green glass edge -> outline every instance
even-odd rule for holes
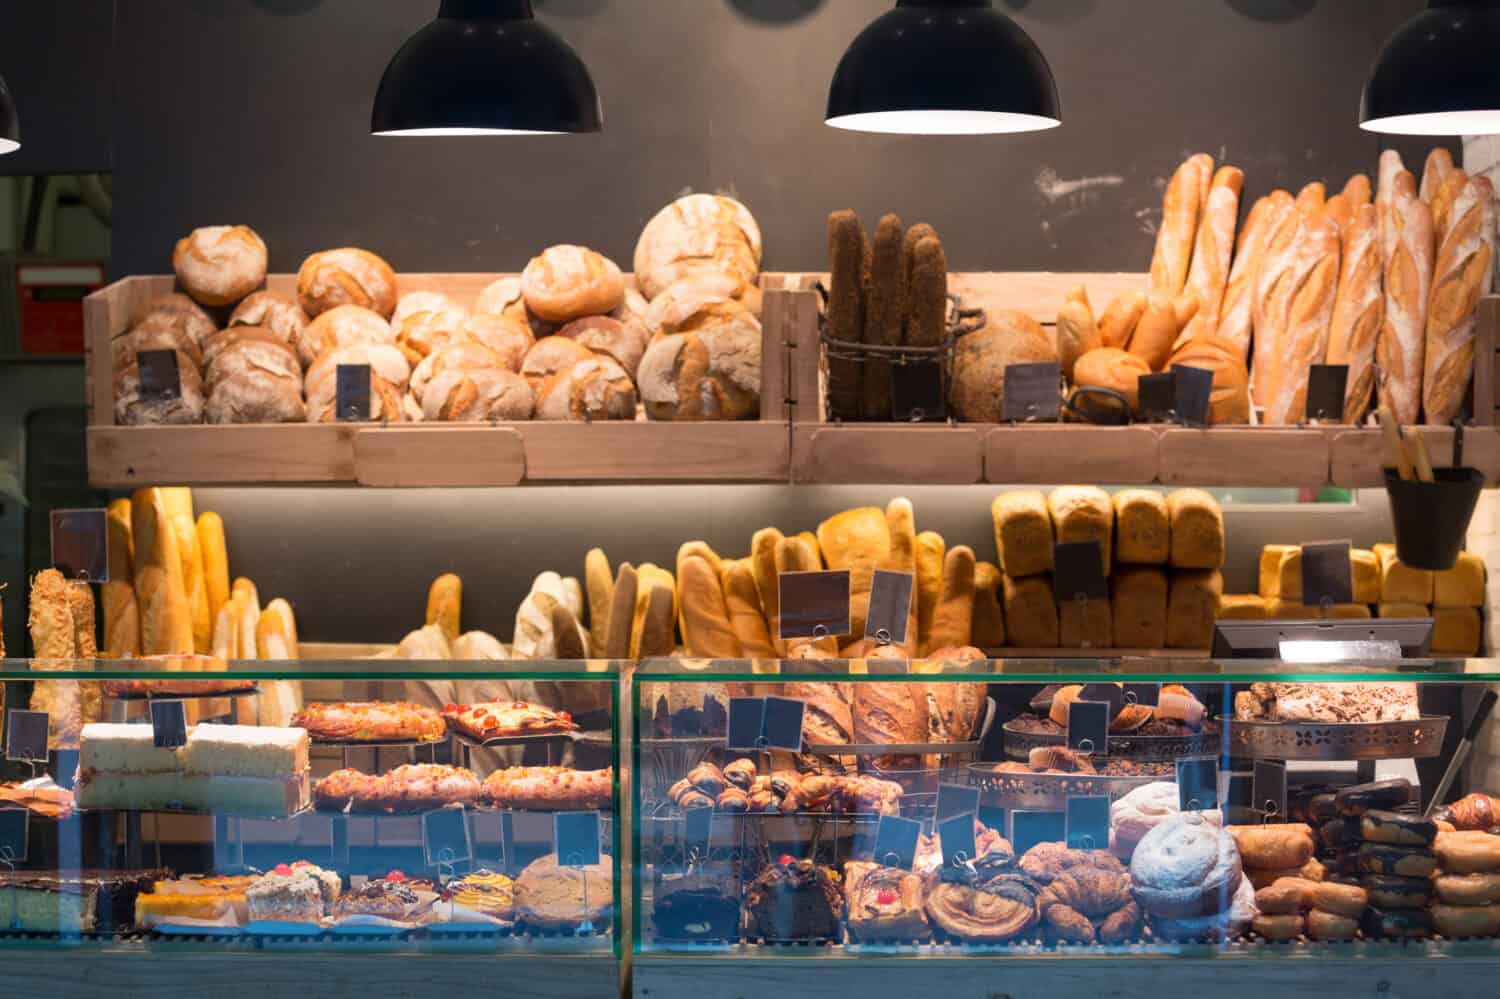
[[[151,660],[83,660],[67,663],[51,660],[45,668],[35,666],[41,660],[0,660],[0,680],[21,682],[39,680],[146,680],[157,678],[180,680],[206,680],[227,679],[306,681],[349,680],[473,680],[488,679],[617,681],[631,665],[617,661],[505,660],[441,661],[395,659],[242,661],[229,661],[223,670],[164,670]]]

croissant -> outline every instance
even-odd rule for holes
[[[1030,751],[1028,759],[1029,766],[1035,771],[1059,770],[1063,772],[1093,774],[1095,770],[1087,755],[1062,746],[1043,746],[1034,748]]]
[[[1112,943],[1134,936],[1139,926],[1140,914],[1131,894],[1129,875],[1100,868],[1078,867],[1057,876],[1038,896],[1038,909],[1051,932],[1059,939],[1091,944],[1097,941]]]
[[[1458,831],[1487,830],[1500,824],[1500,798],[1481,793],[1472,793],[1446,806],[1436,813],[1435,818],[1450,822]]]

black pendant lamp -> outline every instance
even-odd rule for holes
[[[990,0],[899,0],[895,9],[874,21],[856,38],[840,62],[830,89],[826,120],[829,126],[857,131],[914,134],[986,134],[1033,131],[1055,127],[1062,122],[1055,80],[1047,61],[1031,38],[1010,18],[995,10]]]
[[[1413,135],[1500,134],[1500,61],[1495,54],[1500,43],[1500,0],[1430,0],[1428,8],[1402,26],[1383,48],[1364,90],[1361,111],[1361,126],[1368,131]]]
[[[442,0],[438,18],[409,39],[387,67],[375,100],[371,129],[373,134],[424,136],[549,134],[596,132],[602,129],[603,114],[595,86],[582,60],[561,37],[535,19],[530,0]]]
[[[0,77],[0,155],[16,152],[21,146],[18,115],[14,101],[3,79]]]

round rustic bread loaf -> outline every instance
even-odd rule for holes
[[[388,321],[393,314],[397,300],[397,282],[395,272],[382,257],[362,249],[346,247],[313,254],[306,259],[299,270],[297,287],[300,304],[309,316],[315,318],[323,313],[343,305],[356,305],[372,310]]]
[[[228,327],[250,326],[269,330],[294,350],[300,350],[300,342],[310,320],[299,304],[288,297],[267,291],[260,291],[249,296],[238,305],[229,319]]]
[[[955,349],[950,401],[955,416],[963,422],[999,423],[1003,415],[1004,371],[1011,364],[1058,362],[1056,348],[1033,318],[1015,313],[1004,313],[990,317],[985,328],[961,337]]]
[[[691,331],[660,336],[646,349],[636,376],[649,420],[749,420],[759,415],[762,354],[762,326],[754,316],[741,307],[699,325]]]
[[[1212,334],[1201,334],[1181,345],[1170,357],[1167,366],[1184,365],[1213,371],[1213,384],[1210,400],[1208,422],[1213,425],[1241,425],[1250,423],[1250,400],[1248,382],[1248,371],[1238,349],[1232,342]]]
[[[587,247],[563,244],[550,247],[529,263],[522,277],[522,290],[527,308],[542,319],[554,322],[565,322],[586,316],[607,314],[620,307],[625,299],[624,279],[617,264]]]
[[[744,205],[732,198],[717,195],[695,194],[680,198],[664,208],[645,226],[638,241],[634,257],[635,276],[644,295],[653,300],[667,288],[683,278],[708,273],[719,273],[734,279],[742,286],[754,285],[758,277],[762,254],[761,232],[755,218]]]
[[[177,243],[173,257],[173,266],[180,286],[196,302],[209,306],[227,306],[238,302],[264,283],[267,271],[268,256],[265,244],[255,232],[246,226],[211,226],[196,229]]]

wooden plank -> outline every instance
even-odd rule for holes
[[[912,426],[893,424],[850,425],[795,428],[791,481],[800,483],[845,484],[977,484],[983,479],[983,454],[979,429],[969,426]]]
[[[788,292],[786,307],[781,316],[781,336],[788,345],[789,385],[794,423],[822,423],[824,419],[823,359],[819,328],[820,298],[815,291]]]
[[[210,426],[90,427],[86,433],[90,484],[98,488],[125,488],[161,484],[192,485],[224,485],[270,483],[346,483],[355,481],[354,440],[359,427],[351,424],[290,424],[278,425]]]
[[[1336,485],[1351,488],[1371,488],[1384,486],[1383,469],[1390,461],[1382,433],[1372,429],[1347,429],[1334,435],[1331,442],[1331,481]],[[1485,474],[1488,485],[1500,484],[1500,427],[1472,427],[1466,429],[1464,437],[1464,464],[1479,469]],[[1454,431],[1446,427],[1422,427],[1421,430],[1435,465],[1441,467],[1451,464]]]
[[[737,422],[532,423],[514,425],[525,441],[526,477],[528,482],[650,482],[654,481],[771,482],[786,480],[790,446],[785,422],[741,421]]]
[[[1117,485],[1148,484],[1157,480],[1159,460],[1159,440],[1157,432],[1148,427],[1098,427],[1067,425],[996,427],[985,433],[984,481],[1003,484],[1050,484],[1081,481]]]
[[[526,477],[526,460],[521,434],[509,426],[411,425],[360,429],[354,442],[355,478],[359,485],[378,487],[502,487],[519,485]]]
[[[1068,293],[1080,286],[1086,287],[1096,310],[1101,311],[1113,298],[1122,293],[1146,289],[1150,275],[1139,273],[1100,272],[1095,273],[1041,272],[951,272],[949,276],[949,291],[965,300],[965,305],[996,309],[1012,309],[1028,313],[1042,323],[1052,323]],[[802,286],[809,287],[815,282],[828,283],[828,272],[800,275]]]
[[[761,317],[762,331],[761,388],[760,418],[764,420],[785,421],[789,419],[788,407],[791,397],[787,380],[789,348],[785,333],[789,323],[795,321],[792,314],[797,310],[797,293],[776,289],[768,289],[763,292]]]
[[[1328,482],[1330,470],[1330,450],[1327,436],[1320,429],[1263,429],[1255,428],[1199,429],[1180,428],[1161,431],[1158,479],[1164,484],[1200,486],[1285,487],[1320,486]]]
[[[1472,395],[1473,414],[1476,423],[1487,426],[1496,425],[1497,389],[1496,369],[1500,367],[1500,296],[1487,296],[1479,302],[1474,354],[1474,377]]]

